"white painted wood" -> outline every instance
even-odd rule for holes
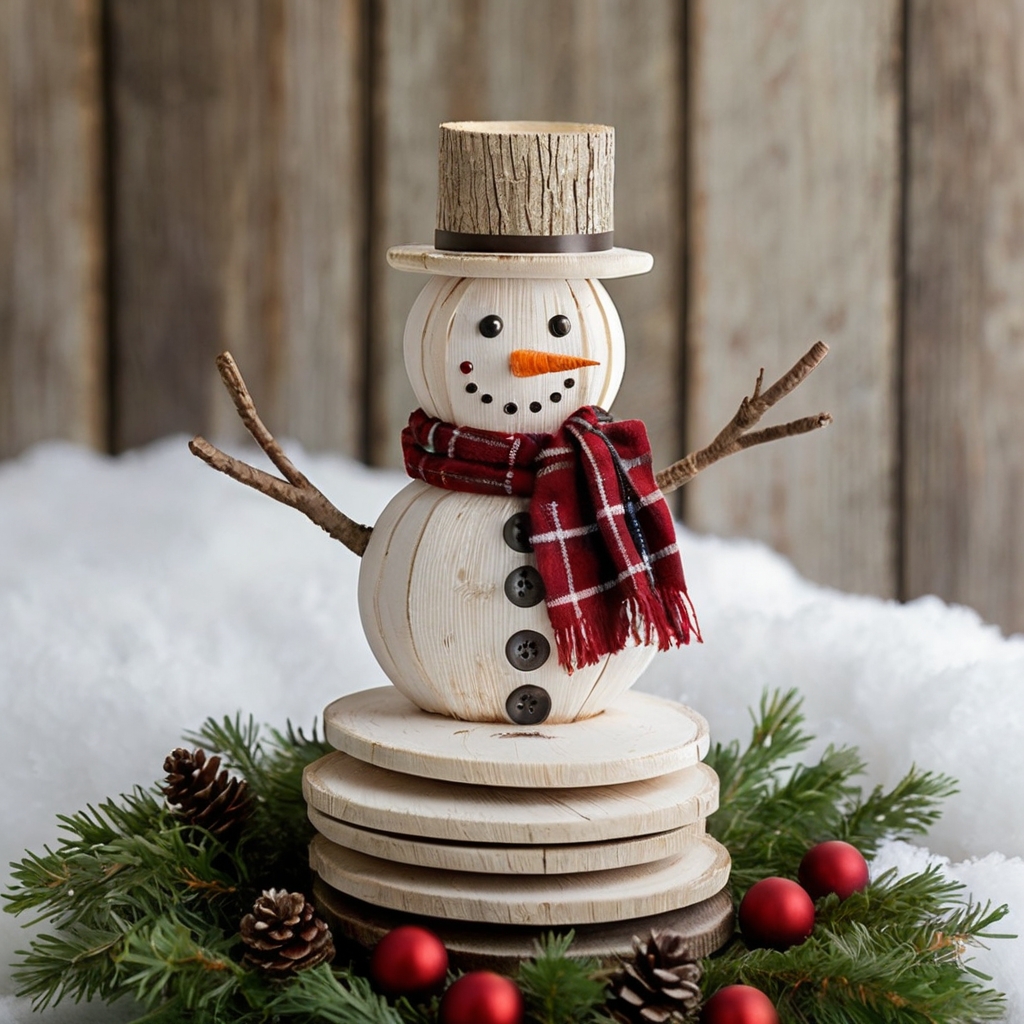
[[[596,280],[556,280],[486,279],[435,277],[427,283],[410,311],[404,334],[405,366],[418,402],[428,414],[458,425],[503,432],[552,433],[576,409],[587,404],[609,409],[618,391],[625,367],[625,342],[619,316],[605,288]],[[510,364],[511,352],[522,349],[595,360],[598,365],[528,377],[513,376]],[[487,338],[480,333],[480,321],[496,314],[504,325],[498,336]],[[569,333],[557,338],[549,331],[549,320],[559,315],[569,318]],[[514,413],[505,412],[510,402],[517,406]],[[472,363],[472,372],[464,373],[465,363]]]
[[[440,251],[429,245],[401,245],[388,248],[387,261],[393,267],[402,271],[460,277],[490,278],[609,279],[647,273],[653,266],[653,256],[645,252],[617,247],[609,250],[591,253],[510,255],[497,253],[449,253]]]
[[[622,694],[601,714],[579,722],[525,726],[466,723],[423,712],[392,687],[381,687],[349,694],[333,702],[324,711],[324,735],[334,747],[354,757],[386,769],[420,776],[479,785],[525,787],[569,787],[609,785],[656,777],[693,765],[705,757],[710,743],[706,720],[698,713],[676,702],[634,691]]]
[[[308,803],[326,815],[355,826],[398,834],[464,842],[518,844],[561,844],[607,840],[666,831],[694,823],[709,816],[718,806],[718,776],[702,763],[657,778],[614,786],[562,789],[487,787],[427,779],[381,769],[337,751],[327,755],[305,769],[302,791]]]
[[[663,859],[681,853],[705,834],[704,821],[665,832],[610,841],[547,846],[531,845],[470,844],[418,839],[356,827],[328,816],[310,806],[308,812],[310,820],[319,833],[336,845],[380,859],[443,870],[509,874],[560,874],[621,868]]]
[[[414,480],[390,502],[376,524],[360,565],[359,606],[364,632],[378,661],[396,687],[420,708],[473,722],[509,722],[504,706],[510,693],[526,683],[546,689],[553,704],[545,726],[598,713],[633,684],[656,652],[655,647],[631,647],[568,675],[559,667],[552,633],[543,602],[528,608],[514,606],[504,595],[504,580],[515,569],[536,563],[532,554],[513,551],[501,538],[508,517],[526,508],[526,499],[445,491]],[[542,633],[552,646],[549,660],[538,669],[525,673],[511,665],[505,654],[506,640],[523,628]]]
[[[681,853],[653,863],[606,871],[561,875],[516,875],[514,880],[505,875],[443,871],[388,862],[336,846],[322,836],[315,837],[310,848],[310,864],[321,878],[336,889],[372,904],[429,916],[501,924],[562,925],[618,920],[660,913],[697,903],[719,892],[729,879],[730,859],[726,849],[707,835]]]

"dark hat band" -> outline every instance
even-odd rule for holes
[[[435,248],[442,251],[518,254],[576,253],[606,251],[613,248],[613,231],[591,234],[549,235],[498,235],[455,232],[436,229],[435,234]]]

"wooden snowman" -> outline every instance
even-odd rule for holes
[[[730,451],[825,424],[826,415],[750,433],[762,412],[795,386],[825,353],[820,345],[762,395],[760,385],[713,444],[654,477],[642,423],[616,423],[608,414],[624,373],[625,348],[621,323],[601,280],[647,272],[651,255],[613,246],[613,130],[605,126],[519,122],[442,124],[435,245],[401,246],[387,252],[391,266],[429,276],[408,317],[404,340],[406,366],[419,404],[401,438],[411,482],[390,502],[372,529],[353,524],[293,467],[261,422],[230,356],[220,358],[221,372],[249,429],[286,478],[278,479],[230,458],[197,437],[191,449],[216,468],[299,509],[361,556],[358,609],[371,649],[392,684],[341,697],[325,710],[325,732],[337,751],[308,768],[304,788],[317,836],[310,849],[319,899],[341,930],[367,945],[411,913],[438,931],[454,952],[494,966],[530,953],[537,930],[574,926],[580,952],[626,953],[633,933],[667,925],[690,936],[697,954],[713,950],[731,931],[727,852],[705,832],[705,820],[718,804],[717,777],[700,762],[709,745],[706,721],[684,706],[629,690],[656,652],[697,636],[670,517],[658,485],[676,485]]]
[[[502,435],[553,435],[579,407],[610,408],[622,380],[626,352],[619,316],[600,279],[647,272],[654,263],[650,254],[612,247],[613,132],[602,126],[455,123],[440,126],[440,175],[436,245],[393,247],[387,257],[395,268],[431,275],[407,318],[404,341],[406,368],[430,431],[435,421]],[[360,613],[369,644],[394,686],[421,708],[471,721],[567,722],[597,714],[637,679],[657,647],[635,642],[586,664],[560,664],[549,616],[550,596],[536,565],[529,497],[517,495],[503,471],[472,481],[472,463],[454,456],[460,437],[430,458],[436,438],[414,439],[405,431],[409,474],[420,475],[385,508],[365,552],[360,577]],[[495,444],[495,466],[512,456]],[[621,523],[622,543],[634,544]],[[651,498],[653,479],[640,500]],[[592,586],[612,584],[605,575]],[[580,592],[567,586],[569,601]]]

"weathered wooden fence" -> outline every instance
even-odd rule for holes
[[[386,268],[386,246],[432,238],[437,124],[446,119],[528,118],[597,121],[617,125],[617,241],[656,254],[654,272],[611,285],[626,328],[631,363],[615,413],[647,420],[659,465],[713,436],[751,386],[758,367],[780,373],[818,337],[833,355],[779,414],[833,410],[837,424],[827,432],[732,460],[685,489],[685,518],[699,529],[766,538],[812,577],[844,588],[904,598],[931,591],[972,605],[1008,629],[1024,625],[1024,0],[193,0],[0,0],[0,455],[13,455],[40,438],[67,437],[116,452],[175,430],[229,436],[238,428],[211,361],[224,347],[233,350],[272,429],[310,445],[395,464],[399,430],[414,402],[400,359],[402,322],[421,281]]]

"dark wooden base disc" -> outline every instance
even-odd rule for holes
[[[464,970],[483,969],[509,973],[521,962],[535,956],[535,941],[553,928],[489,924],[478,924],[415,915],[373,906],[338,892],[314,875],[314,900],[336,937],[342,936],[364,949],[370,949],[389,931],[402,924],[416,924],[429,929],[439,936],[449,951],[452,967]],[[591,956],[610,962],[631,954],[633,936],[644,937],[653,930],[671,929],[689,939],[695,957],[704,957],[719,949],[732,935],[734,927],[733,904],[727,889],[697,904],[661,914],[609,923],[576,926],[572,953],[581,956]]]

